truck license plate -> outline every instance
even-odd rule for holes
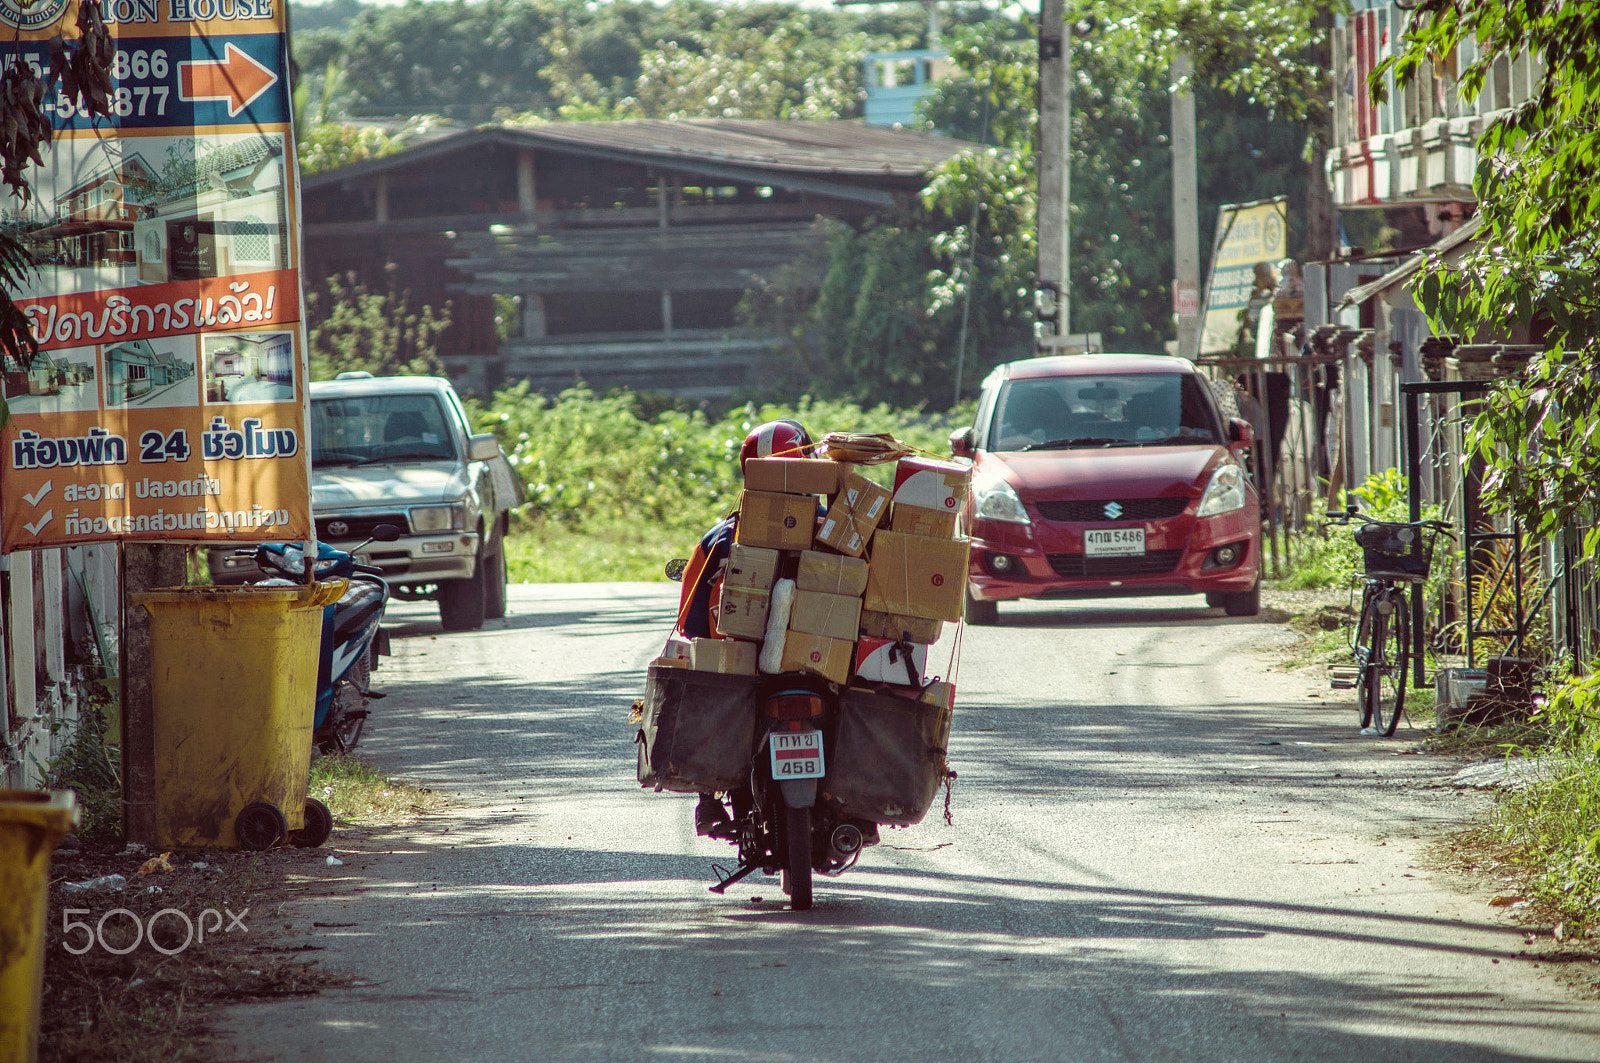
[[[1145,541],[1145,530],[1141,527],[1128,528],[1089,529],[1084,532],[1085,556],[1119,556],[1142,555],[1146,552]]]
[[[822,735],[819,730],[802,731],[775,731],[770,734],[769,743],[773,778],[778,781],[813,778],[820,778],[825,774]]]

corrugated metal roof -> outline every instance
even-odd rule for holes
[[[505,131],[540,142],[638,153],[656,158],[711,159],[738,164],[805,173],[868,176],[920,177],[970,145],[924,132],[873,126],[857,121],[695,119],[671,120],[642,119],[617,122],[552,123]]]
[[[1420,269],[1428,253],[1418,253],[1378,279],[1352,289],[1345,294],[1336,310],[1358,305],[1410,279]],[[1447,255],[1468,242],[1476,235],[1482,223],[1482,215],[1478,214],[1467,220],[1460,226],[1429,247],[1429,251],[1441,255]]]
[[[925,132],[872,126],[853,120],[821,121],[721,119],[636,119],[611,122],[558,122],[522,127],[484,126],[386,156],[308,176],[303,183],[306,188],[390,170],[423,158],[450,153],[486,141],[558,150],[566,147],[579,153],[634,157],[641,162],[676,163],[691,171],[697,161],[802,175],[920,180],[941,163],[975,145]]]

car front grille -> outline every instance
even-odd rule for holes
[[[347,517],[333,516],[316,519],[318,541],[338,542],[354,540],[359,541],[368,539],[379,525],[386,524],[393,525],[403,534],[409,531],[408,521],[404,513],[352,516]],[[331,526],[343,524],[343,529],[335,531]]]
[[[1110,521],[1143,521],[1167,519],[1182,514],[1190,499],[1182,497],[1159,497],[1159,498],[1113,499],[1082,501],[1041,501],[1034,504],[1046,520],[1062,522],[1096,523]],[[1120,507],[1120,511],[1114,516],[1108,516],[1106,506]]]
[[[1176,567],[1183,553],[1182,549],[1150,551],[1142,555],[1106,557],[1088,557],[1081,553],[1048,554],[1047,559],[1058,577],[1080,579],[1114,579],[1167,574]]]

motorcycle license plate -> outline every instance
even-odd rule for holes
[[[1146,552],[1145,539],[1145,530],[1141,527],[1129,528],[1089,529],[1084,532],[1085,555],[1090,556],[1119,556],[1142,555]]]
[[[802,731],[774,731],[769,736],[772,776],[776,781],[817,778],[825,775],[822,733],[816,730]]]

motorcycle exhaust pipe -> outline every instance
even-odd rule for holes
[[[843,824],[835,828],[830,838],[830,847],[834,855],[841,860],[847,859],[859,852],[863,843],[863,836],[860,829],[851,824]]]

